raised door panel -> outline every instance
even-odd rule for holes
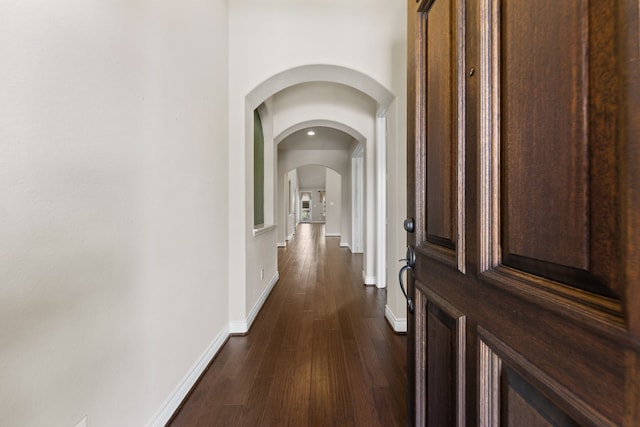
[[[465,410],[466,380],[465,376],[466,346],[466,316],[427,288],[422,283],[416,282],[416,333],[423,345],[418,346],[416,357],[416,366],[420,380],[416,385],[419,419],[425,420],[427,426],[445,425],[450,426],[465,426]]]
[[[424,192],[420,197],[423,201],[425,222],[424,227],[424,248],[429,255],[464,270],[464,239],[463,232],[464,210],[463,201],[464,181],[463,168],[464,162],[462,149],[464,141],[463,122],[462,117],[464,110],[463,66],[457,58],[463,42],[460,27],[462,21],[459,1],[444,0],[424,1],[421,10],[422,48],[425,60],[421,79],[424,89],[421,94],[424,107],[424,120],[421,124],[420,133],[424,139],[424,160],[425,168],[423,172]]]
[[[579,424],[525,380],[514,370],[508,367],[504,367],[502,374],[501,394],[502,402],[501,418],[506,421],[506,425],[511,426],[552,427],[578,427]]]
[[[483,176],[483,225],[484,271],[498,270],[500,274],[492,277],[503,285],[542,290],[570,299],[584,306],[594,307],[606,318],[618,324],[622,323],[623,315],[620,302],[623,289],[616,272],[621,268],[614,243],[621,240],[616,224],[620,221],[618,186],[620,178],[616,163],[616,125],[618,81],[616,71],[620,66],[614,41],[613,1],[538,2],[485,0],[483,25],[484,93],[491,102],[482,105],[483,130],[480,150],[487,174]]]
[[[584,2],[501,2],[500,61],[500,125],[502,164],[502,176],[503,261],[506,265],[512,256],[584,270],[588,269],[588,168],[587,107],[585,103],[587,95],[587,41],[582,37],[587,25]]]
[[[524,357],[495,336],[482,328],[479,328],[480,380],[480,427],[497,426],[537,426],[574,427],[583,425],[598,426],[611,426],[616,424],[577,395]]]
[[[447,0],[435,0],[428,11],[426,30],[426,44],[427,74],[426,78],[427,102],[426,114],[427,162],[427,233],[429,241],[453,249],[455,245],[454,241],[455,229],[452,212],[455,198],[453,193],[454,181],[454,131],[453,101],[455,93],[454,67],[452,63],[452,35],[451,3]]]

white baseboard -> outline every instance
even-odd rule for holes
[[[286,247],[286,242],[278,242],[276,243],[277,247]]]
[[[348,242],[345,242],[341,241],[340,243],[340,247],[345,248],[347,248],[352,252],[350,245]]]
[[[396,317],[388,306],[387,304],[385,307],[385,317],[395,332],[400,333],[407,333],[407,318],[396,318]]]
[[[225,325],[225,328],[219,333],[211,344],[186,376],[163,404],[160,410],[153,419],[149,425],[153,427],[163,427],[173,415],[187,395],[196,382],[200,377],[211,361],[223,346],[229,336],[229,327]]]
[[[341,233],[325,233],[325,237],[341,237]]]
[[[246,334],[249,330],[252,324],[270,293],[273,288],[279,279],[279,272],[277,271],[274,275],[254,306],[250,312],[248,318],[243,321],[234,321],[230,322],[229,330],[231,334]]]
[[[287,241],[292,240],[295,235],[295,232],[291,233],[286,239]]]
[[[376,277],[374,276],[367,276],[363,269],[362,275],[364,284],[368,286],[375,285],[376,281]]]
[[[244,334],[248,332],[248,323],[245,319],[245,321],[231,321],[229,325],[230,333],[233,334]]]

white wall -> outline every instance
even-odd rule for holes
[[[283,174],[281,169],[276,171],[277,184],[280,191],[276,194],[277,204],[276,212],[277,214],[277,235],[277,247],[286,247],[286,242],[294,236],[295,232],[295,228],[298,222],[299,208],[299,190],[297,170],[293,169]]]
[[[282,194],[287,201],[285,210],[286,220],[286,228],[287,232],[285,237],[289,241],[295,233],[295,228],[298,222],[298,216],[299,208],[298,204],[299,196],[299,190],[297,170],[295,169],[288,172],[285,181],[287,184]]]
[[[407,141],[406,118],[407,107],[406,96],[396,98],[388,110],[387,119],[387,168],[389,172],[387,176],[387,297],[386,317],[397,332],[405,332],[407,327],[406,301],[400,290],[398,280],[398,272],[402,264],[397,261],[406,257],[407,238],[403,223],[407,215],[407,149]],[[397,40],[394,44],[392,50],[392,64],[407,64],[407,58],[406,41]],[[405,67],[393,67],[393,86],[406,88],[406,81],[407,73]]]
[[[279,157],[278,168],[284,174],[288,171],[306,165],[315,165],[319,164],[330,168],[342,175],[346,173],[349,161],[348,152],[344,150],[320,150],[316,151],[310,150],[288,150],[279,152]],[[306,189],[300,188],[301,192]]]
[[[248,120],[245,124],[251,143],[246,145],[248,156],[247,161],[246,176],[247,184],[250,190],[247,194],[247,204],[249,211],[246,219],[251,230],[245,237],[246,260],[252,260],[246,264],[246,269],[237,277],[238,281],[230,282],[229,302],[230,314],[239,304],[243,316],[238,317],[232,314],[230,318],[230,333],[247,333],[270,291],[279,278],[277,266],[277,254],[275,200],[276,186],[282,188],[277,179],[283,175],[277,175],[277,148],[274,141],[273,128],[273,108],[271,100],[267,98],[258,108],[261,118],[264,140],[264,226],[259,229],[254,228],[254,209],[253,190],[254,176],[253,161],[254,157],[253,146],[253,119]],[[229,194],[241,193],[241,188],[235,182],[229,182]],[[234,298],[239,290],[245,297],[237,301]],[[253,116],[253,109],[247,109],[246,114]],[[229,241],[230,246],[235,244],[235,237]],[[230,265],[234,264],[230,258]]]
[[[325,235],[328,236],[341,236],[342,197],[342,179],[340,174],[326,167],[326,212]]]
[[[89,426],[140,426],[150,423],[217,339],[227,335],[227,211],[219,209],[227,203],[228,158],[227,151],[227,1],[217,0],[158,1],[151,4],[130,2],[4,0],[0,22],[0,256],[0,426],[73,426],[87,414]]]
[[[349,246],[352,253],[362,253],[364,245],[364,201],[362,191],[362,187],[364,164],[364,154],[362,146],[358,146],[350,156],[351,162],[351,180],[350,187],[351,193],[350,200],[352,214],[351,226],[348,240],[345,243]]]
[[[397,172],[388,176],[387,185],[387,282],[388,288],[386,314],[389,321],[398,332],[406,332],[406,300],[399,289],[398,272],[403,264],[397,260],[406,258],[407,237],[403,225],[406,214],[407,180],[406,171],[406,144],[402,143],[406,138],[406,127],[397,125],[388,128],[388,138],[397,142],[387,144],[387,167]],[[398,116],[405,117],[406,105],[395,102],[389,110],[389,117]],[[397,123],[397,120],[389,120],[390,123]]]

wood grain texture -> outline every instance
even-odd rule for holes
[[[183,426],[405,426],[406,419],[406,336],[394,334],[384,317],[386,291],[364,286],[361,281],[362,257],[339,247],[339,238],[325,238],[323,224],[299,224],[295,237],[286,248],[278,248],[280,278],[247,335],[230,337],[169,424],[174,427]]]
[[[587,9],[583,1],[557,3],[549,0],[536,2],[518,1],[501,2],[500,14],[500,84],[502,177],[503,247],[505,252],[585,270],[589,267],[587,235],[588,225],[588,158],[587,93],[588,85],[587,52]]]
[[[417,347],[416,356],[417,377],[416,382],[417,409],[419,413],[419,418],[426,419],[426,425],[448,425],[462,427],[466,425],[466,361],[467,355],[466,316],[427,288],[422,282],[416,282],[416,330],[425,340],[423,345]],[[426,404],[427,399],[430,403],[427,411]]]
[[[413,378],[415,425],[427,425],[432,411],[449,410],[427,389],[446,384],[442,370],[451,371],[451,361],[435,354],[430,365],[424,352],[436,341],[448,347],[450,338],[440,316],[427,317],[428,293],[437,295],[466,317],[466,336],[465,389],[456,391],[466,399],[465,421],[470,425],[639,425],[640,415],[640,135],[640,3],[635,0],[616,0],[563,2],[511,0],[484,0],[456,3],[458,19],[464,19],[464,48],[456,50],[455,67],[467,67],[464,101],[464,136],[464,200],[456,205],[465,207],[464,226],[466,274],[442,256],[435,256],[423,232],[407,237],[416,247],[416,264],[408,281],[417,308],[409,323],[411,360],[417,370]],[[427,164],[421,160],[429,151],[431,124],[438,135],[438,123],[428,122],[429,110],[446,109],[441,97],[430,98],[427,47],[436,36],[427,34],[429,8],[439,0],[409,2],[409,76],[408,144],[410,156],[408,177],[409,213],[424,231],[431,209],[426,186]],[[456,167],[452,156],[441,170]],[[525,387],[510,373],[517,372]],[[439,326],[429,329],[429,321]]]
[[[417,218],[424,216],[425,235],[417,234],[417,243],[429,256],[457,267],[462,272],[466,271],[465,233],[466,209],[464,198],[466,187],[465,163],[466,117],[465,105],[466,101],[465,62],[456,60],[456,55],[464,54],[465,44],[465,12],[463,0],[446,1],[432,0],[423,2],[418,6],[417,50],[425,59],[417,68],[417,85],[423,92],[416,96],[417,113],[424,117],[417,128],[414,144],[421,149],[415,154],[421,157],[416,165],[423,164],[424,170],[416,171],[416,178],[420,180],[423,193],[417,196]]]
[[[426,32],[426,88],[427,98],[425,118],[427,122],[426,144],[427,188],[427,227],[428,239],[433,243],[454,249],[454,223],[455,215],[453,209],[455,199],[453,191],[455,183],[453,174],[455,162],[453,161],[455,142],[453,130],[454,116],[455,82],[454,66],[452,59],[453,37],[451,11],[451,3],[446,0],[434,0],[427,13]]]
[[[437,262],[428,262],[423,268],[430,273],[429,290],[445,296],[452,306],[467,314],[469,325],[480,325],[502,340],[515,354],[526,355],[527,362],[518,361],[527,370],[533,371],[532,365],[539,369],[533,376],[548,378],[568,393],[559,400],[568,400],[563,403],[555,402],[567,410],[567,405],[576,408],[590,420],[608,420],[605,424],[594,421],[596,425],[617,424],[622,426],[622,416],[626,411],[637,410],[639,403],[637,391],[631,387],[628,391],[632,396],[625,407],[625,388],[637,380],[637,373],[624,365],[625,357],[640,351],[640,347],[622,329],[606,324],[600,325],[592,319],[569,312],[556,312],[548,307],[545,299],[535,302],[476,281],[468,282],[459,275],[447,275],[447,267]],[[476,374],[475,363],[471,361],[472,370],[467,374],[468,378],[484,375],[483,366]],[[476,398],[473,388],[469,386],[467,390],[467,401],[472,405]],[[469,326],[466,331],[472,341],[475,333]],[[467,352],[470,361],[475,359],[473,352]],[[582,403],[569,405],[569,400]],[[629,376],[636,378],[628,383]],[[499,347],[492,342],[492,349]],[[576,419],[581,417],[573,414]]]
[[[553,8],[547,3],[483,1],[481,13],[481,121],[480,244],[481,270],[500,269],[499,274],[486,276],[499,286],[511,286],[537,294],[551,293],[550,298],[568,300],[620,324],[624,317],[621,301],[620,260],[616,247],[623,235],[618,228],[622,221],[619,196],[619,171],[629,163],[624,157],[615,157],[621,143],[616,134],[619,127],[619,68],[624,64],[616,46],[615,6],[612,1],[567,3]],[[512,274],[514,270],[525,271],[528,275]],[[586,292],[573,292],[572,287]]]
[[[453,353],[455,349],[453,345],[454,337],[452,333],[453,326],[445,316],[431,304],[427,304],[427,364],[438,369],[427,369],[427,393],[429,404],[427,415],[427,425],[454,425],[455,401],[454,397],[456,393],[453,363],[455,359]]]
[[[509,398],[509,389],[515,389],[530,407],[547,419],[551,418],[555,420],[552,425],[586,425],[609,426],[617,425],[601,412],[580,397],[576,386],[566,386],[553,377],[547,374],[544,369],[532,364],[526,357],[483,328],[479,328],[479,334],[481,339],[501,360],[500,374],[501,380],[500,406],[501,410],[501,417],[508,418],[513,416],[518,417],[528,418],[527,413],[532,409],[521,407],[522,411],[510,406]],[[599,399],[607,399],[606,393],[596,390],[600,394]],[[600,375],[606,370],[601,366],[597,366]],[[611,403],[615,401],[616,397],[609,397]],[[576,366],[586,372],[588,368]],[[592,363],[599,364],[597,359]],[[564,353],[565,349],[557,349]],[[531,420],[538,419],[535,415]]]
[[[625,304],[628,328],[640,339],[640,187],[640,153],[640,69],[637,65],[640,59],[640,3],[629,1],[618,7],[618,23],[621,55],[628,60],[622,62],[621,72],[620,97],[623,113],[620,122],[619,138],[623,141],[618,157],[625,160],[620,167],[621,181],[622,231],[623,241],[621,247],[621,256],[623,260],[623,272],[618,290],[625,298]],[[640,409],[636,409],[636,413],[640,419]],[[636,392],[637,400],[640,401],[640,393]],[[636,379],[640,382],[640,377],[636,375]]]
[[[521,425],[538,426],[579,427],[578,423],[557,407],[541,393],[524,380],[517,372],[507,367],[503,371],[503,388],[502,392],[503,400],[502,406],[503,418],[508,420],[508,425],[513,426]]]
[[[624,166],[624,159],[618,157],[621,110],[620,69],[623,65],[616,39],[616,2],[608,0],[600,2],[536,3],[515,1],[500,3],[500,20],[493,36],[499,40],[499,67],[492,71],[499,75],[500,111],[500,221],[502,264],[593,293],[620,300],[621,282],[616,272],[620,267],[616,243],[620,238],[618,226],[621,222],[619,169]]]

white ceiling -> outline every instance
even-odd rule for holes
[[[312,128],[305,128],[290,135],[278,144],[278,150],[342,150],[349,151],[354,148],[357,142],[353,137],[342,131],[333,128],[325,127],[314,127]],[[316,134],[308,137],[307,132],[312,129]]]

